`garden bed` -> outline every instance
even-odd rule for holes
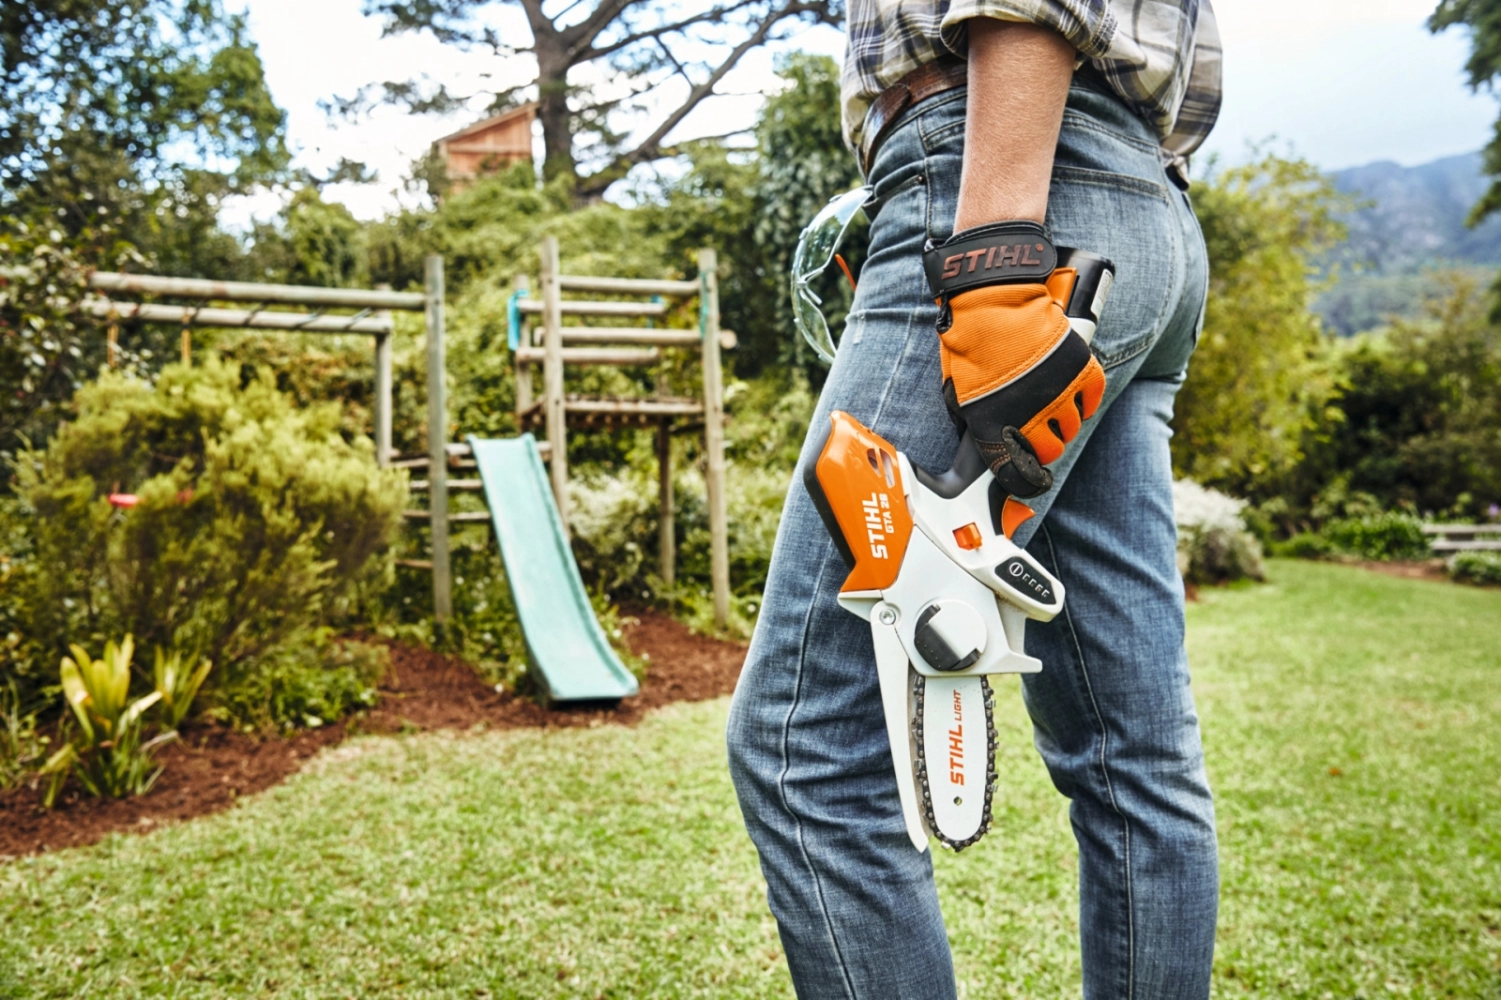
[[[676,701],[702,701],[732,692],[745,655],[745,646],[698,635],[664,614],[639,610],[623,623],[631,650],[649,656],[650,667],[640,695],[612,707],[593,705],[545,709],[529,699],[493,690],[465,662],[421,648],[397,644],[391,647],[391,664],[376,708],[339,723],[278,738],[247,735],[225,727],[185,727],[182,741],[164,748],[158,759],[166,768],[149,794],[120,800],[90,798],[70,784],[51,811],[41,808],[42,789],[23,787],[0,793],[0,856],[15,856],[92,844],[117,831],[148,831],[159,825],[225,810],[239,799],[278,784],[321,750],[357,733],[476,728],[508,729],[635,724],[654,708]]]

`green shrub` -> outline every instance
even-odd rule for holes
[[[286,643],[259,660],[254,670],[246,672],[242,679],[218,692],[211,712],[248,729],[316,728],[356,710],[373,706],[378,698],[377,688],[389,665],[389,652],[384,646],[336,638],[330,628],[319,628],[302,633],[295,642]]]
[[[1484,585],[1494,585],[1501,586],[1501,553],[1480,551],[1481,552],[1460,552],[1449,559],[1446,569],[1453,580],[1463,582]]]
[[[347,441],[338,434],[339,413],[332,405],[297,409],[265,376],[242,380],[239,372],[211,361],[199,367],[166,367],[155,386],[109,373],[77,392],[77,420],[63,426],[45,452],[27,451],[17,463],[18,492],[27,506],[35,543],[21,578],[21,630],[36,646],[11,653],[13,672],[24,673],[65,643],[99,643],[105,636],[132,633],[143,643],[179,651],[189,663],[207,659],[216,664],[209,685],[219,706],[259,705],[276,684],[256,676],[261,669],[281,670],[287,650],[330,649],[328,642],[308,641],[309,631],[337,617],[358,595],[360,585],[389,570],[387,549],[398,528],[406,498],[403,472],[377,469],[368,440]],[[325,710],[296,708],[251,717],[285,719]],[[270,697],[269,705],[315,703],[317,696]],[[111,505],[110,495],[133,495],[134,506]],[[336,693],[331,704],[343,704],[350,696]]]
[[[1388,511],[1363,517],[1335,519],[1325,524],[1321,533],[1335,551],[1377,561],[1425,558],[1430,552],[1429,542],[1422,530],[1422,522],[1414,515],[1393,511]]]
[[[1244,579],[1262,580],[1265,576],[1260,543],[1246,528],[1243,516],[1246,506],[1245,502],[1185,479],[1174,482],[1173,490],[1174,511],[1178,534],[1178,554],[1179,568],[1186,582],[1198,584],[1219,584]]]
[[[1332,555],[1334,548],[1328,539],[1316,532],[1300,532],[1275,546],[1274,552],[1280,556],[1309,559],[1319,559]]]
[[[25,702],[15,680],[11,679],[0,687],[0,789],[11,788],[36,769],[43,761],[48,738],[38,733],[36,710]]]

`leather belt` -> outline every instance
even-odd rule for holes
[[[871,105],[865,117],[859,156],[862,173],[868,178],[871,165],[881,142],[891,125],[910,107],[938,94],[967,84],[967,62],[959,59],[943,59],[920,66],[880,93]]]

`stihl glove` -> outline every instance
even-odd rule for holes
[[[1038,496],[1052,486],[1053,475],[1045,466],[1057,460],[1079,431],[1082,421],[1094,415],[1105,392],[1105,373],[1083,338],[1071,330],[1065,311],[1075,274],[1070,269],[1057,270],[1058,253],[1036,223],[1015,220],[966,230],[924,253],[925,268],[940,309],[938,324],[944,395],[961,433],[967,426],[980,452],[1005,491],[1020,499]]]

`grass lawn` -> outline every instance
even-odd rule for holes
[[[724,701],[667,708],[639,727],[360,738],[327,754],[294,779],[222,816],[0,867],[0,997],[376,997],[787,997],[792,991],[723,764]],[[1217,995],[1273,998],[1500,997],[1501,986],[1501,592],[1391,578],[1339,566],[1275,561],[1270,585],[1210,592],[1190,611],[1190,645],[1221,825],[1223,896],[1216,975]],[[1064,807],[1032,752],[1014,684],[1002,685],[1003,793],[995,831],[971,852],[939,855],[939,878],[966,997],[1077,997],[1074,855]]]

